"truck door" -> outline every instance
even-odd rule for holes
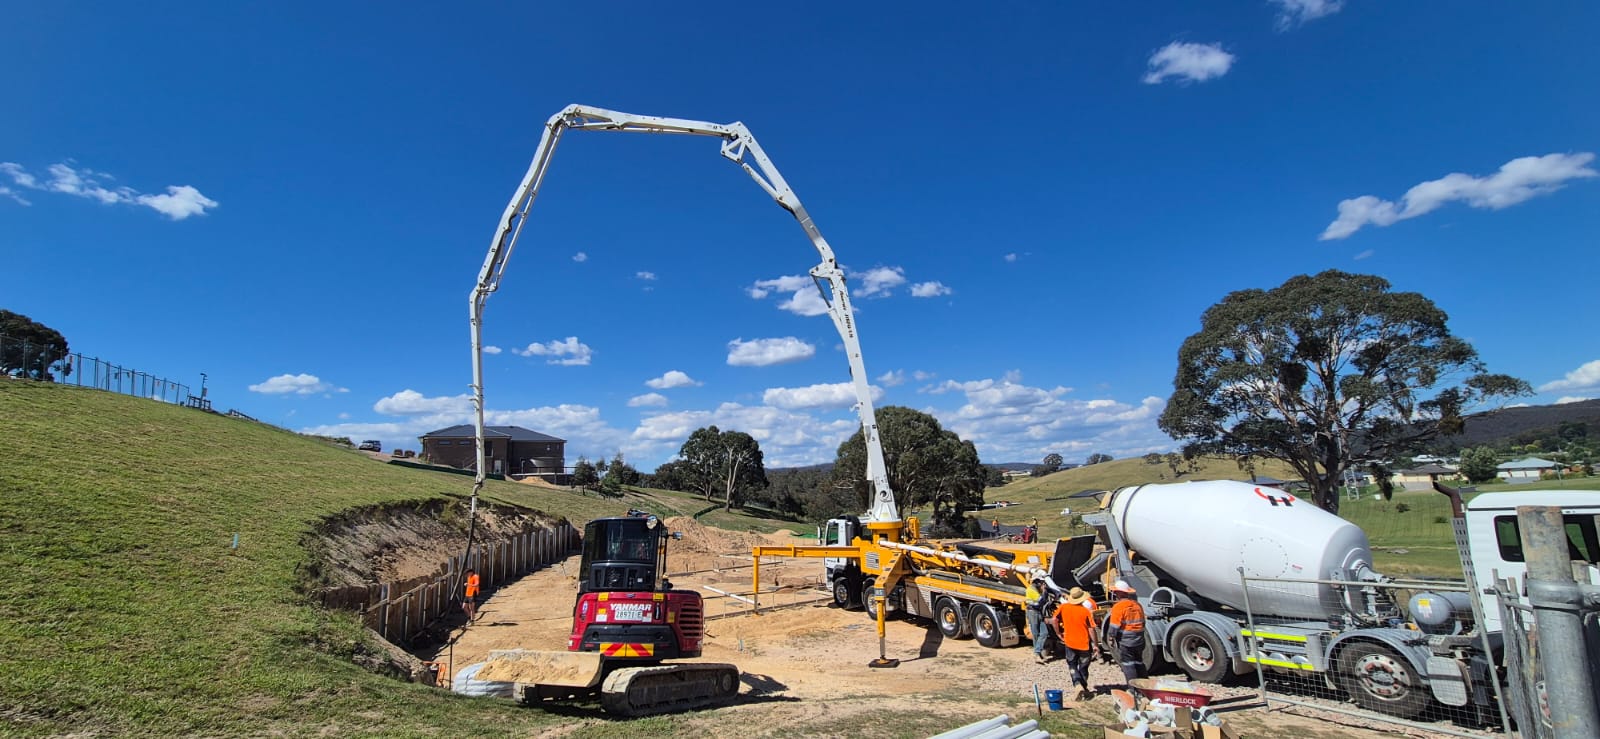
[[[1520,589],[1526,577],[1527,569],[1522,548],[1518,521],[1514,510],[1481,511],[1483,515],[1469,520],[1473,567],[1481,590],[1491,588],[1493,573],[1497,572],[1501,578],[1515,578]],[[1571,561],[1584,563],[1588,572],[1575,573],[1580,581],[1587,579],[1591,584],[1600,584],[1600,533],[1596,525],[1600,507],[1584,507],[1571,509],[1563,508],[1563,519]],[[1482,595],[1486,631],[1496,632],[1501,630],[1498,599],[1492,592]]]

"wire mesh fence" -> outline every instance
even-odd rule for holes
[[[1240,576],[1246,595],[1246,626],[1239,633],[1236,646],[1244,663],[1253,666],[1263,702],[1270,707],[1334,712],[1441,734],[1482,738],[1486,732],[1510,731],[1498,663],[1498,641],[1478,626],[1473,596],[1462,582],[1402,581],[1383,583],[1360,581],[1291,579]]]
[[[61,353],[56,346],[0,335],[0,374],[81,387],[88,387],[172,403],[195,404],[203,400],[193,397],[187,384],[116,364],[96,357],[87,357],[80,353]]]

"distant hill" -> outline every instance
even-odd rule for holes
[[[1562,422],[1587,422],[1595,433],[1600,433],[1600,399],[1555,405],[1514,407],[1468,415],[1463,434],[1439,438],[1432,446],[1435,450],[1453,452],[1462,448],[1486,445],[1499,446],[1515,443],[1525,443],[1537,437],[1553,432]]]

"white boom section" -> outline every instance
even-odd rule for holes
[[[899,514],[888,480],[857,331],[843,275],[832,250],[797,197],[743,123],[724,124],[630,114],[571,104],[548,120],[531,163],[521,183],[504,212],[469,300],[470,308],[473,373],[472,389],[476,430],[476,480],[473,492],[473,505],[486,477],[481,323],[484,305],[489,295],[498,289],[511,253],[546,174],[556,145],[566,130],[598,130],[707,136],[722,139],[721,155],[740,166],[778,205],[794,216],[821,256],[821,262],[810,270],[830,316],[843,341],[857,401],[854,407],[860,419],[867,448],[867,475],[874,488],[874,504],[867,518],[879,522],[899,521]]]

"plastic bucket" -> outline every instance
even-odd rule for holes
[[[1063,690],[1045,690],[1045,697],[1050,710],[1055,711],[1063,710]]]

